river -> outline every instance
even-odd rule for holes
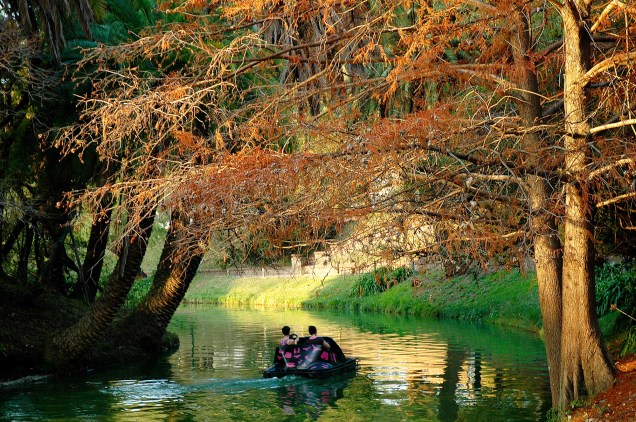
[[[180,337],[181,346],[175,354],[117,370],[97,371],[79,377],[37,380],[0,391],[0,419],[10,421],[266,421],[289,420],[360,421],[542,421],[551,405],[544,345],[534,334],[491,326],[399,316],[323,311],[233,309],[200,306],[180,306],[168,329]],[[359,358],[359,371],[348,376],[325,380],[310,380],[298,377],[262,379],[262,370],[270,365],[282,325],[289,325],[298,335],[305,335],[308,324],[317,326],[320,334],[331,336],[340,344],[346,355]]]

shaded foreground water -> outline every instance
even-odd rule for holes
[[[249,421],[290,420],[334,420],[364,421],[377,420],[468,421],[541,421],[551,406],[543,343],[531,334],[482,325],[395,316],[325,312],[252,310],[183,305],[174,317],[169,330],[179,335],[182,347],[173,355],[114,371],[101,371],[81,377],[59,380],[45,379],[0,390],[0,418],[13,421],[55,420],[62,421],[144,421],[148,420],[193,421],[242,420]],[[282,325],[290,325],[295,332],[304,335],[308,325],[317,325],[320,334],[333,336],[347,355],[359,357],[359,370],[355,375],[326,380],[308,380],[303,378],[263,379],[260,372],[270,365]]]

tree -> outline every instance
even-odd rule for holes
[[[47,364],[55,368],[63,367],[74,362],[103,334],[105,329],[110,325],[125,300],[132,285],[139,272],[153,224],[155,209],[143,207],[135,213],[131,213],[129,225],[133,234],[126,236],[122,242],[117,265],[110,277],[102,293],[98,299],[76,324],[59,333],[55,333],[48,344],[44,356]]]
[[[94,29],[100,42],[119,42],[130,37],[127,28],[138,31],[155,21],[149,2],[140,0],[135,10],[129,2],[109,2],[109,14],[99,13],[99,24],[91,28],[92,14],[85,1],[49,4],[23,1],[0,3],[3,46],[0,52],[0,79],[3,85],[3,106],[0,116],[3,127],[1,138],[2,166],[2,228],[14,226],[2,246],[2,269],[15,267],[14,274],[23,288],[43,288],[65,295],[70,293],[92,302],[96,296],[113,209],[121,205],[114,214],[116,226],[123,230],[120,242],[118,266],[101,292],[99,299],[76,325],[61,333],[56,333],[47,347],[46,358],[50,364],[56,366],[71,363],[82,355],[104,331],[122,305],[139,269],[154,214],[154,207],[139,206],[138,202],[131,206],[108,195],[100,199],[100,206],[95,209],[95,216],[83,266],[71,223],[80,208],[64,207],[63,194],[72,195],[73,189],[84,189],[89,182],[100,186],[120,167],[112,162],[109,166],[96,160],[95,148],[90,147],[82,151],[82,157],[72,153],[61,158],[55,145],[48,144],[48,131],[55,123],[65,125],[74,122],[76,117],[74,95],[89,95],[90,85],[64,81],[62,72],[48,62],[37,40],[41,34],[39,24],[49,31],[48,48],[58,66],[62,57],[70,69],[77,57],[77,48],[98,45],[80,37],[74,21],[62,19],[69,6],[76,6],[86,36]],[[77,273],[77,281],[71,289],[67,282],[68,268]],[[100,71],[96,66],[90,70],[93,77]],[[23,207],[12,203],[16,198],[23,202]],[[35,35],[31,40],[25,37]]]
[[[55,110],[63,109],[67,105],[61,98],[61,73],[47,62],[45,55],[40,49],[37,40],[26,38],[14,21],[4,20],[1,34],[3,46],[0,50],[0,67],[3,89],[1,118],[2,132],[0,136],[1,186],[3,199],[2,224],[11,234],[2,248],[2,262],[4,271],[17,278],[21,284],[26,285],[36,279],[47,288],[64,289],[63,277],[64,269],[78,267],[61,247],[68,238],[69,230],[63,226],[70,221],[70,214],[61,212],[56,206],[62,199],[64,189],[83,186],[90,175],[90,166],[80,169],[72,156],[64,159],[53,149],[41,146],[46,145],[40,137],[55,119]]]
[[[60,55],[65,46],[64,25],[64,20],[70,18],[72,13],[76,16],[87,36],[91,35],[91,24],[93,20],[93,9],[89,0],[74,0],[70,2],[47,2],[24,0],[3,0],[0,4],[0,16],[6,16],[10,19],[20,24],[23,32],[29,37],[36,35],[40,32],[44,34],[48,44],[49,50],[55,63],[59,64],[61,60]]]
[[[132,202],[146,198],[129,194],[139,187],[178,209],[193,210],[187,215],[198,223],[188,228],[188,236],[207,245],[216,230],[241,227],[246,234],[260,230],[282,242],[299,220],[312,228],[338,226],[370,214],[383,216],[377,220],[399,232],[415,222],[430,225],[447,234],[438,245],[488,267],[496,258],[519,264],[530,250],[536,262],[554,405],[563,408],[571,399],[608,388],[614,375],[599,333],[593,302],[593,209],[633,198],[626,180],[634,149],[612,132],[630,140],[632,69],[633,9],[617,1],[598,11],[585,2],[507,4],[499,1],[397,2],[292,2],[284,9],[275,2],[220,3],[214,14],[194,3],[180,4],[177,10],[188,10],[190,18],[162,33],[142,38],[125,47],[95,49],[85,60],[128,59],[133,56],[168,61],[183,58],[179,69],[149,71],[127,66],[95,83],[93,97],[83,99],[83,124],[69,129],[64,136],[70,148],[83,148],[86,141],[96,142],[103,157],[141,163],[107,187],[115,195],[123,194]],[[119,148],[122,139],[138,139],[143,148]],[[284,22],[287,36],[272,36],[280,27],[272,23]],[[408,253],[430,253],[426,246]],[[294,78],[290,69],[302,69]],[[99,196],[87,191],[86,199]]]
[[[590,164],[591,150],[587,140],[590,135],[590,124],[587,87],[591,62],[590,0],[563,3],[560,8],[564,29],[565,67],[564,107],[565,139],[565,168],[570,177],[565,186],[566,204],[565,208],[563,256],[563,282],[562,303],[578,304],[578,306],[563,306],[561,350],[561,393],[559,399],[559,407],[564,408],[570,399],[576,398],[584,391],[595,394],[610,387],[614,381],[613,366],[602,342],[596,316],[594,283],[593,214],[589,197],[589,185],[582,175]]]

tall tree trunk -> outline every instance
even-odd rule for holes
[[[103,216],[99,213],[94,216],[84,261],[81,270],[83,275],[76,284],[73,293],[73,297],[78,298],[83,298],[90,303],[94,302],[98,290],[105,252],[107,246],[110,223],[110,218],[112,210],[108,209]]]
[[[552,193],[549,183],[541,176],[529,175],[524,180],[530,201],[531,217],[531,225],[534,235],[534,255],[539,291],[539,298],[543,324],[545,346],[548,362],[552,402],[557,404],[560,388],[560,363],[562,303],[561,298],[561,278],[562,262],[560,253],[560,243],[555,219],[549,211],[549,199]],[[510,40],[513,51],[513,57],[520,76],[518,84],[522,88],[516,103],[523,122],[527,127],[531,127],[540,121],[542,113],[538,89],[538,81],[535,69],[529,58],[532,48],[532,43],[528,19],[529,11],[521,7],[516,10],[516,24],[513,29]],[[532,132],[523,137],[523,149],[531,153],[527,164],[533,168],[540,168],[540,151],[547,147],[548,139],[542,139],[540,133]]]
[[[145,300],[137,308],[133,317],[142,323],[146,328],[142,340],[146,347],[156,347],[165,333],[168,325],[174,313],[181,302],[188,288],[198,269],[203,257],[203,252],[198,250],[197,244],[191,245],[195,250],[184,251],[179,249],[179,243],[183,246],[183,242],[179,242],[180,233],[184,232],[183,225],[188,223],[174,214],[167,234],[162,253],[154,278],[152,286]]]
[[[56,218],[51,218],[46,225],[53,241],[48,252],[48,259],[40,276],[41,284],[51,289],[61,293],[65,293],[65,283],[64,270],[67,259],[65,244],[66,238],[71,230],[70,226],[65,226],[66,220],[63,221]]]
[[[77,324],[52,337],[45,352],[45,360],[48,365],[59,367],[76,359],[91,345],[92,345],[111,323],[115,315],[124,302],[138,272],[145,253],[148,240],[151,232],[155,214],[153,210],[149,217],[143,218],[139,225],[139,230],[133,238],[125,241],[120,254],[117,265],[99,298]]]
[[[565,115],[565,166],[569,179],[565,186],[566,201],[565,206],[562,302],[563,306],[561,349],[561,384],[558,407],[563,410],[569,402],[585,394],[593,395],[609,388],[614,381],[613,366],[602,340],[595,308],[595,299],[592,234],[593,224],[587,189],[583,173],[589,160],[589,150],[587,144],[589,129],[585,108],[586,104],[585,85],[580,82],[589,68],[590,52],[590,39],[588,22],[589,8],[585,0],[565,1],[560,10],[564,25],[565,69],[564,103]]]
[[[534,232],[534,256],[539,292],[539,299],[542,317],[547,360],[548,360],[549,374],[552,402],[554,404],[558,403],[560,391],[561,361],[562,299],[561,291],[562,287],[562,257],[560,253],[560,243],[557,233],[556,219],[548,212],[548,198],[551,191],[546,180],[540,177],[529,176],[525,179],[528,186],[532,216],[531,224]]]
[[[26,227],[26,223],[24,219],[19,219],[4,244],[0,250],[0,265],[4,260],[4,258],[8,256],[15,243],[18,239],[22,231]]]

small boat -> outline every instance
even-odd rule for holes
[[[357,370],[357,359],[346,357],[336,342],[331,337],[321,337],[330,345],[330,349],[324,350],[321,344],[311,344],[308,337],[299,337],[297,345],[288,345],[277,347],[274,356],[273,366],[263,371],[263,378],[269,378],[276,377],[280,378],[289,375],[298,375],[313,378],[325,378],[347,372]]]

